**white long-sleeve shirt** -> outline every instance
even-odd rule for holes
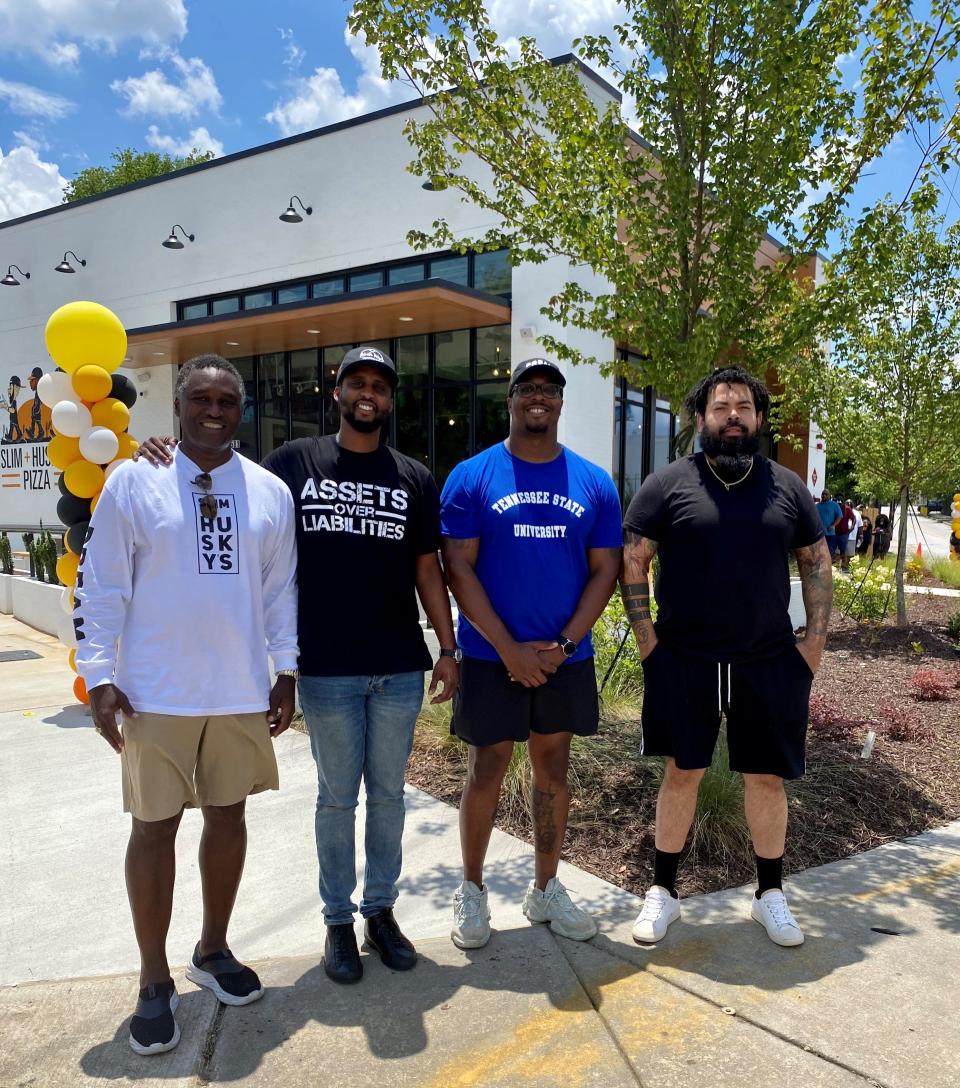
[[[185,716],[258,712],[268,708],[270,685],[268,651],[276,669],[296,669],[298,654],[297,635],[296,551],[293,502],[287,487],[275,476],[238,454],[210,473],[217,502],[217,517],[208,520],[199,509],[204,490],[192,482],[202,471],[178,447],[171,467],[155,467],[143,460],[123,464],[109,477],[96,507],[78,573],[74,619],[77,632],[77,668],[89,689],[111,682],[125,692],[135,710]]]

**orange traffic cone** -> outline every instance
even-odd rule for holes
[[[916,551],[916,555],[918,558],[922,557],[922,543],[918,542]]]

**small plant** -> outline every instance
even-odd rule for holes
[[[917,669],[911,678],[910,684],[915,697],[923,701],[939,701],[949,699],[951,690],[954,686],[954,680],[951,675],[941,670],[931,669]]]
[[[879,624],[884,618],[890,606],[891,598],[891,571],[882,563],[870,564],[861,557],[854,557],[849,566],[851,578],[834,580],[834,608],[859,623]]]
[[[14,573],[12,550],[6,530],[0,533],[0,573],[11,575]],[[957,617],[960,618],[960,612]]]
[[[700,783],[690,845],[690,862],[695,865],[698,859],[736,865],[752,855],[750,835],[745,821],[743,808],[744,800],[742,775],[729,769],[728,747],[725,724],[719,736],[711,764]]]
[[[814,695],[810,697],[809,710],[809,731],[815,736],[825,741],[836,743],[845,743],[853,740],[865,724],[862,718],[850,716],[836,704],[820,695]]]
[[[898,742],[915,743],[927,740],[931,737],[931,730],[922,717],[916,711],[909,708],[902,708],[888,703],[880,709],[881,725],[886,736],[890,739]]]
[[[34,533],[25,531],[22,535],[23,548],[27,551],[29,560],[30,577],[38,577],[36,570],[36,563],[34,551]]]
[[[912,641],[910,644],[911,648],[915,654],[919,656],[923,654],[924,648],[922,642],[916,641]]]
[[[906,579],[909,584],[917,584],[921,582],[926,572],[926,566],[921,554],[916,554],[905,563],[905,573]]]
[[[960,588],[960,562],[944,556],[933,558],[930,564],[930,571],[935,578],[949,586]]]
[[[955,642],[960,643],[960,611],[956,611],[948,620],[946,626],[946,630],[949,638]]]

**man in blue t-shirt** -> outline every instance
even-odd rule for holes
[[[823,490],[820,502],[816,503],[816,508],[823,527],[831,558],[837,555],[838,545],[836,533],[836,528],[843,515],[843,511],[839,503],[833,500],[830,490]]]
[[[447,575],[460,612],[458,640],[463,656],[459,690],[451,730],[470,745],[468,772],[459,809],[464,878],[455,895],[452,940],[460,948],[480,948],[490,939],[490,916],[481,873],[505,773],[516,741],[527,742],[532,770],[532,798],[536,878],[530,882],[522,908],[530,922],[549,922],[557,934],[582,941],[594,936],[598,927],[586,911],[574,905],[556,876],[569,808],[567,777],[571,737],[597,733],[598,702],[590,632],[611,596],[619,569],[622,535],[619,499],[609,474],[559,444],[557,430],[563,403],[564,374],[556,364],[538,357],[517,364],[508,387],[509,435],[506,441],[458,465],[447,480],[441,499],[442,548]]]

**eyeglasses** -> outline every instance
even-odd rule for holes
[[[532,396],[538,392],[548,399],[556,399],[562,396],[562,387],[557,383],[545,383],[519,382],[513,386],[513,393],[524,398]]]
[[[218,510],[217,498],[212,494],[213,484],[212,478],[209,473],[204,472],[200,474],[190,482],[200,488],[204,493],[199,502],[199,509],[203,517],[208,520],[212,520],[217,516]]]

